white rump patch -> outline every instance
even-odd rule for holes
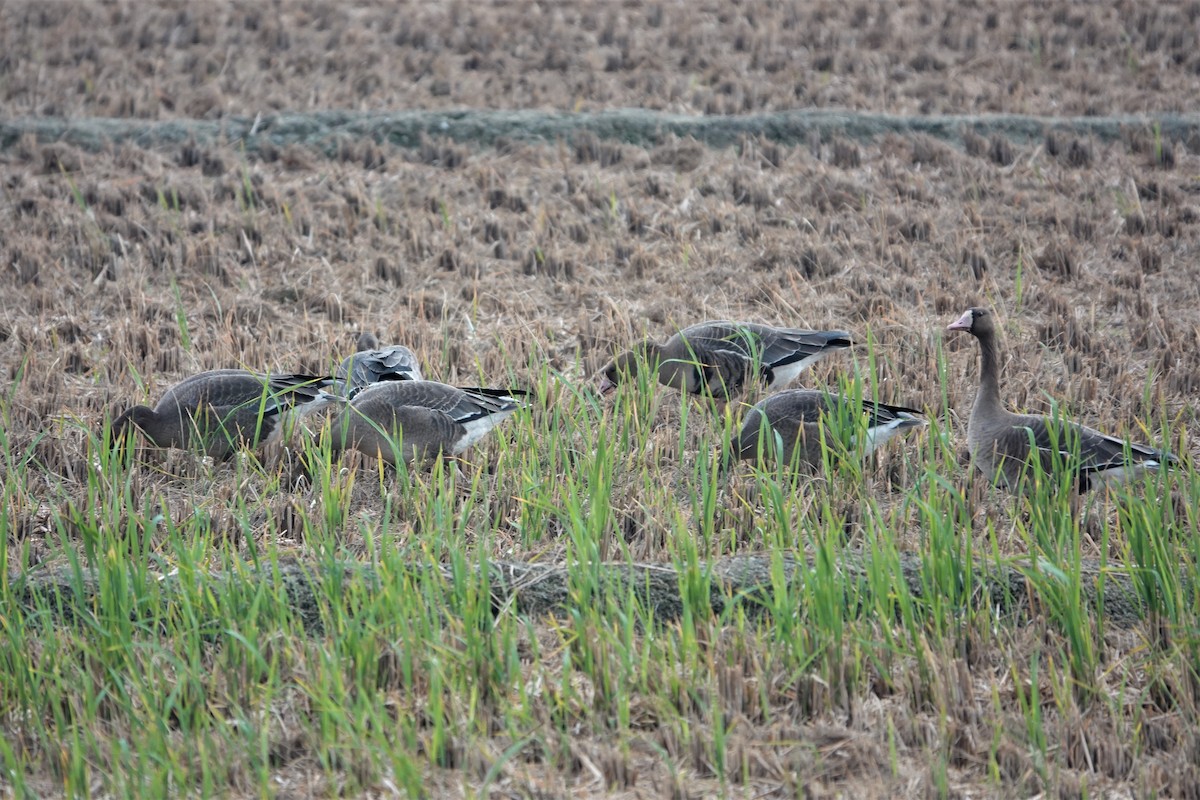
[[[779,387],[785,386],[793,381],[806,369],[828,355],[836,348],[826,348],[795,362],[772,368],[774,379],[772,386]]]
[[[863,452],[864,457],[872,454],[877,449],[893,438],[904,429],[914,427],[923,426],[925,421],[906,414],[884,424],[870,427],[866,433]]]
[[[515,407],[463,423],[464,434],[452,444],[450,455],[457,455],[478,441],[504,420],[513,414],[519,408]]]

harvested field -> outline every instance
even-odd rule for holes
[[[309,795],[731,797],[1200,796],[1200,557],[1197,392],[1200,387],[1200,139],[1153,121],[1200,103],[1200,4],[967,4],[577,3],[409,4],[99,3],[0,4],[0,187],[0,408],[3,498],[0,790],[15,796]],[[414,348],[427,375],[456,385],[528,387],[535,402],[466,454],[459,476],[392,470],[353,455],[338,461],[304,430],[282,447],[216,464],[189,452],[102,448],[105,422],[199,370],[229,367],[326,374],[364,331]],[[824,360],[800,380],[924,409],[932,423],[865,462],[806,479],[743,467],[727,481],[710,475],[711,459],[738,420],[661,387],[631,386],[601,400],[591,378],[617,349],[711,317],[853,331],[859,347]],[[549,142],[502,136],[484,145],[426,133],[408,147],[382,136],[246,144],[227,137],[48,140],[59,116],[81,131],[92,117],[221,126],[283,113],[496,110],[604,113],[624,108],[681,115],[767,114],[807,108],[896,115],[1022,114],[1047,118],[1041,136],[829,133],[781,141],[769,126],[720,145],[663,132],[645,143],[585,127]],[[1117,492],[1093,494],[1075,521],[1062,497],[1012,500],[967,470],[964,433],[978,374],[976,343],[943,330],[969,305],[992,305],[1002,321],[1008,405],[1042,413],[1057,404],[1082,422],[1178,452],[1186,466]],[[516,562],[527,585],[542,568],[564,568],[549,618],[489,586],[487,562]],[[605,585],[602,561],[668,576],[674,612],[658,619],[638,587]],[[748,556],[764,571],[763,591],[728,595],[704,564]],[[1057,117],[1149,115],[1108,138],[1056,127]],[[972,563],[1023,582],[1020,610],[1005,608],[973,576]],[[1140,621],[1104,605],[1106,579],[1138,594]],[[278,574],[311,576],[303,615]],[[26,594],[27,577],[62,580],[60,593]]]

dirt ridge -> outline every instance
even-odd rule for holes
[[[573,595],[570,571],[566,565],[500,561],[487,561],[494,610],[512,605],[520,615],[533,618],[566,613],[580,602],[627,605],[631,599],[663,623],[682,617],[685,594],[707,583],[710,608],[718,615],[731,603],[742,603],[755,610],[765,610],[758,598],[774,591],[776,570],[780,570],[790,590],[798,587],[815,566],[811,558],[761,553],[721,558],[682,572],[667,564],[639,563],[601,563],[593,566],[599,573],[604,597],[579,599]],[[251,592],[259,582],[282,586],[309,631],[321,630],[321,598],[330,596],[320,587],[323,581],[358,579],[370,584],[382,578],[372,565],[347,562],[324,566],[298,561],[289,561],[236,574],[212,573],[208,576],[215,581],[240,581]],[[1030,588],[1029,577],[1038,571],[1045,581],[1060,570],[1030,561],[1010,561],[1005,563],[979,562],[957,576],[958,589],[970,585],[969,610],[986,610],[1020,619],[1028,618],[1038,593]],[[44,606],[65,621],[90,614],[103,583],[93,569],[78,575],[70,568],[55,568],[7,577],[22,605],[32,610]],[[1133,627],[1147,616],[1128,568],[1083,558],[1080,570],[1083,595],[1093,613],[1102,607],[1106,620],[1119,627]],[[833,568],[848,574],[861,593],[858,602],[867,600],[869,557],[858,552],[846,552]],[[923,597],[932,587],[917,554],[900,554],[899,568],[911,594]],[[173,572],[160,578],[160,588],[168,602],[181,593],[181,574]],[[406,574],[419,581],[425,565],[405,565]],[[452,580],[449,567],[442,567],[442,580]]]
[[[411,149],[429,138],[445,138],[482,148],[507,140],[552,141],[568,139],[581,134],[643,146],[658,144],[671,137],[691,138],[713,147],[725,147],[752,136],[787,145],[828,139],[838,136],[864,141],[890,134],[925,135],[960,145],[967,134],[1019,142],[1037,141],[1052,131],[1112,141],[1132,130],[1150,131],[1165,140],[1193,141],[1200,132],[1200,114],[1121,115],[1098,117],[1050,117],[1010,114],[917,116],[820,109],[728,116],[690,116],[635,109],[623,109],[591,113],[491,110],[364,112],[341,111],[262,115],[253,118],[233,116],[217,120],[152,121],[122,118],[17,118],[0,121],[0,150],[9,150],[30,134],[40,143],[63,142],[94,152],[124,142],[151,149],[186,143],[239,142],[251,153],[269,144],[278,147],[299,143],[332,155],[341,141],[365,138]]]

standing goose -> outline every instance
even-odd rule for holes
[[[853,406],[850,398],[817,390],[793,389],[775,394],[757,403],[746,416],[740,431],[732,443],[732,458],[753,461],[761,457],[770,462],[814,468],[822,464],[822,439],[829,446],[834,446],[835,431],[829,427],[829,422],[843,416],[850,423]],[[864,457],[904,430],[925,425],[921,412],[909,408],[864,400],[862,407],[863,416],[858,431],[866,436],[861,450]],[[857,444],[858,432],[851,438],[851,445]]]
[[[850,334],[844,331],[817,331],[783,328],[744,322],[710,321],[684,328],[661,345],[648,340],[618,355],[601,370],[598,389],[604,394],[611,393],[620,381],[637,375],[639,360],[657,369],[658,382],[686,393],[697,395],[711,395],[718,400],[727,400],[743,392],[749,382],[760,376],[768,387],[789,384],[804,369],[835,350],[851,347]]]
[[[332,444],[335,451],[351,448],[394,465],[400,460],[406,463],[429,460],[439,455],[454,456],[464,451],[523,405],[524,390],[458,388],[438,382],[401,380],[377,383],[359,391],[350,401],[336,398],[344,407],[332,426]]]
[[[1034,456],[1045,473],[1071,468],[1080,492],[1103,483],[1128,479],[1141,472],[1178,463],[1174,455],[1110,436],[1080,424],[1042,415],[1012,413],[1005,408],[1000,396],[1000,359],[992,313],[983,308],[970,308],[957,320],[948,326],[948,330],[967,331],[979,341],[981,353],[980,384],[968,423],[968,445],[972,460],[989,481],[1002,484],[1011,491],[1016,491]],[[1078,445],[1078,463],[1073,462],[1073,451]]]
[[[240,444],[253,447],[280,434],[285,414],[302,415],[327,405],[330,401],[321,388],[333,385],[332,378],[293,374],[262,374],[240,369],[219,369],[193,375],[170,388],[152,409],[143,405],[136,405],[120,414],[113,422],[111,433],[114,440],[125,434],[131,425],[139,429],[155,447],[189,449],[198,446],[215,459],[228,459]]]
[[[366,331],[357,338],[357,352],[343,360],[334,375],[339,381],[336,388],[340,394],[347,396],[372,384],[384,381],[411,380],[420,381],[422,376],[415,353],[404,345],[395,345],[381,348],[375,336]]]

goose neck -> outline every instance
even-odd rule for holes
[[[988,331],[978,336],[981,351],[980,382],[980,387],[976,405],[1000,407],[1000,358],[998,345],[994,332]]]

